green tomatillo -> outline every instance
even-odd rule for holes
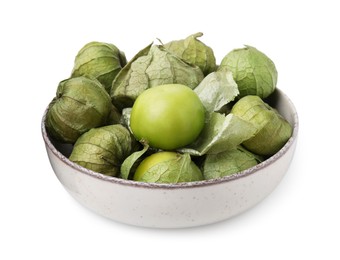
[[[102,85],[98,80],[84,77],[76,77],[61,81],[58,86],[56,96],[52,101],[49,106],[48,112],[46,116],[46,126],[49,134],[56,140],[66,143],[74,143],[79,136],[91,129],[97,127],[107,124],[111,109],[112,106],[110,97]]]
[[[115,45],[109,43],[99,42],[89,42],[84,46],[80,49],[75,59],[74,66],[72,73],[72,77],[85,76],[90,78],[94,78],[101,82],[105,88],[108,93],[110,93],[112,82],[115,77],[122,68],[126,65],[127,61],[124,52],[120,51]]]
[[[245,46],[245,48],[237,49],[230,52],[222,59],[219,70],[223,70],[232,71],[234,79],[238,86],[240,94],[239,98],[247,95],[256,95],[262,98],[266,98],[272,93],[273,93],[276,87],[278,74],[274,63],[269,57],[255,48],[250,46]]]
[[[201,171],[191,159],[188,154],[181,154],[174,152],[167,152],[161,152],[155,153],[149,156],[143,160],[137,168],[133,179],[136,181],[158,183],[175,183],[196,181],[203,180],[203,176]]]
[[[281,149],[292,135],[292,127],[278,112],[278,111],[263,101],[260,97],[251,95],[241,98],[232,108],[231,113],[252,124],[257,129],[254,136],[243,142],[243,145],[250,151],[258,155],[271,156]]]
[[[169,84],[162,85],[148,89],[141,94],[136,100],[132,108],[130,120],[130,126],[133,133],[138,140],[142,140],[152,147],[164,150],[173,150],[189,144],[197,138],[203,129],[205,121],[205,111],[204,107],[196,93],[188,87],[180,84]]]

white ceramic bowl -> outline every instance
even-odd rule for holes
[[[71,146],[56,143],[51,141],[45,129],[45,123],[46,110],[42,122],[42,133],[49,159],[55,174],[68,192],[80,203],[101,215],[116,221],[139,226],[165,228],[179,228],[203,225],[224,220],[236,215],[254,206],[272,192],[286,173],[292,159],[297,141],[298,127],[298,119],[296,111],[291,101],[282,91],[276,90],[269,103],[276,108],[290,123],[293,127],[293,135],[281,150],[265,161],[251,168],[236,174],[218,179],[187,183],[175,184],[156,184],[131,181],[103,175],[84,168],[70,161],[67,157],[70,153]]]

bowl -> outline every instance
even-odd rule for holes
[[[204,225],[228,219],[243,212],[259,203],[275,189],[287,171],[293,157],[297,141],[298,129],[298,117],[294,106],[290,100],[281,90],[277,89],[270,97],[268,103],[276,108],[290,123],[294,127],[292,136],[280,151],[258,165],[233,175],[211,180],[207,180],[187,183],[171,184],[144,183],[108,176],[89,170],[74,163],[68,159],[72,146],[58,143],[50,139],[45,127],[46,109],[42,121],[42,134],[50,162],[56,176],[71,196],[84,206],[100,215],[116,221],[137,226],[161,228],[183,228]]]

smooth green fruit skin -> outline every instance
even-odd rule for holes
[[[172,152],[164,151],[166,152],[161,152],[153,154],[144,159],[137,168],[133,178],[136,181],[140,181],[145,173],[149,169],[155,165],[159,163],[177,158],[177,154],[176,152]]]
[[[204,126],[205,118],[205,110],[199,98],[195,92],[188,87],[180,84],[167,84],[148,89],[141,94],[136,100],[132,108],[130,120],[130,127],[137,140],[142,140],[148,143],[151,147],[166,150],[173,150],[182,147],[191,143],[198,137]]]

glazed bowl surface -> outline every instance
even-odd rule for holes
[[[275,189],[287,171],[292,160],[297,142],[298,130],[298,116],[294,106],[290,100],[281,90],[277,89],[270,97],[269,104],[276,108],[293,127],[293,135],[280,151],[263,162],[253,167],[239,173],[217,179],[186,183],[174,184],[161,184],[137,182],[104,175],[79,166],[68,159],[72,146],[58,143],[50,139],[45,127],[46,110],[43,117],[41,127],[43,137],[50,162],[55,174],[61,183],[69,193],[73,197],[81,204],[100,215],[119,222],[138,226],[164,228],[180,228],[204,225],[224,220],[237,215],[254,206],[261,201]]]

